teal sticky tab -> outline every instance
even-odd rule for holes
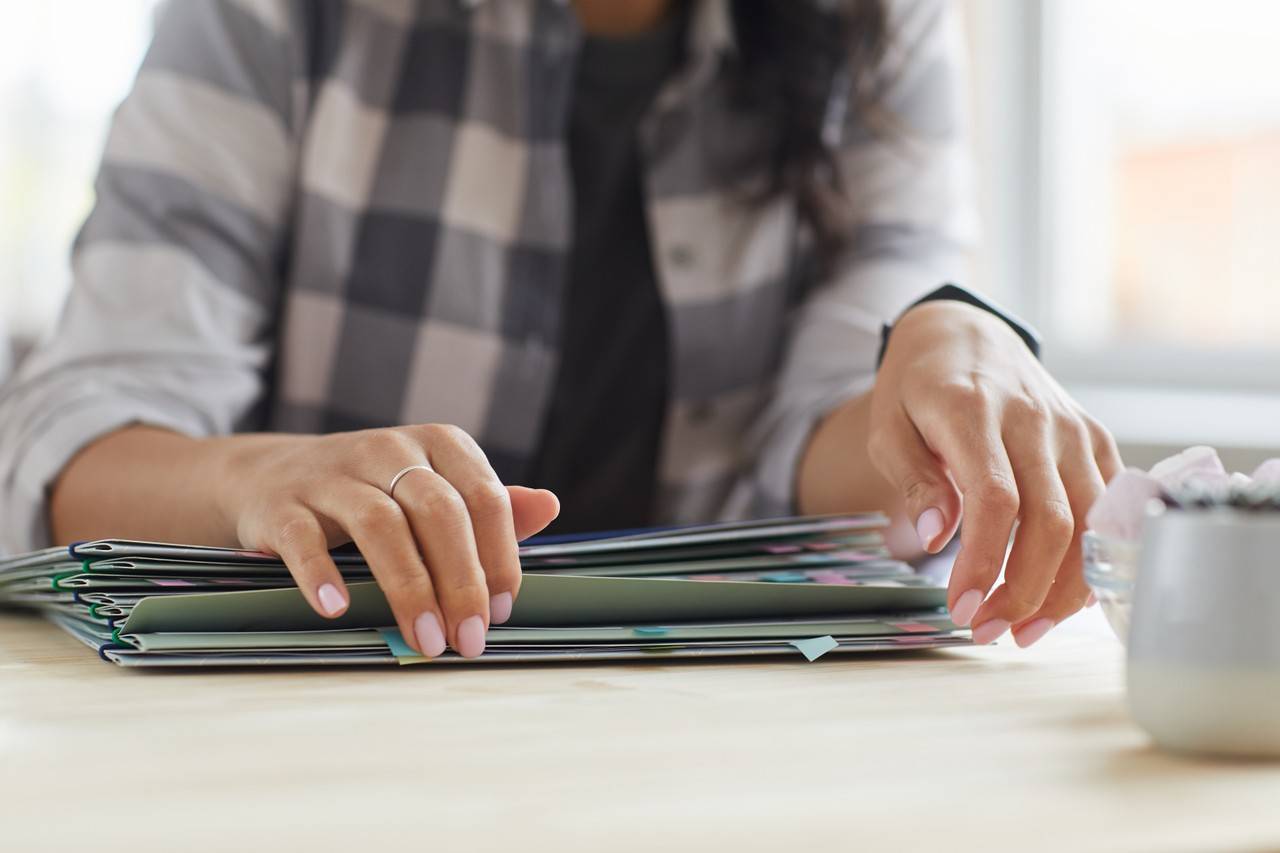
[[[378,632],[387,645],[399,664],[403,665],[429,662],[431,659],[421,655],[412,648],[408,646],[399,630],[395,628],[378,628]]]
[[[797,583],[804,582],[809,580],[808,576],[802,573],[794,572],[776,572],[760,576],[760,581],[776,583]]]
[[[660,636],[669,633],[669,628],[658,626],[641,626],[633,628],[633,633],[637,635],[646,636]]]
[[[794,640],[788,643],[797,649],[811,662],[816,660],[839,645],[837,641],[830,635],[798,640]]]

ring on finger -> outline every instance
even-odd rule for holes
[[[396,486],[402,478],[412,471],[417,470],[423,470],[434,473],[434,469],[429,465],[425,463],[419,463],[407,466],[399,471],[393,476],[387,489],[388,495],[394,497],[393,493]]]

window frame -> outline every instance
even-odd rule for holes
[[[1063,0],[968,0],[967,12],[974,63],[975,137],[979,171],[979,202],[986,231],[979,271],[988,290],[1026,317],[1045,334],[1044,363],[1065,384],[1188,388],[1280,394],[1280,341],[1276,348],[1250,347],[1226,350],[1172,344],[1106,342],[1094,348],[1071,343],[1054,321],[1053,306],[1062,289],[1071,286],[1054,254],[1060,250],[1062,203],[1055,204],[1054,179],[1062,179],[1064,151],[1054,131],[1054,94],[1064,83],[1063,43],[1050,35]]]

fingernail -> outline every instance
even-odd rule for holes
[[[446,644],[444,636],[438,619],[434,613],[428,611],[420,615],[415,622],[414,627],[420,651],[427,657],[436,657],[444,652]]]
[[[934,507],[930,507],[921,513],[916,524],[916,529],[923,549],[930,550],[930,546],[943,530],[944,524],[944,519],[940,510]]]
[[[501,624],[506,622],[510,617],[513,606],[513,598],[511,592],[504,592],[491,597],[490,604],[490,624]]]
[[[485,628],[483,620],[478,614],[466,619],[457,628],[456,650],[462,657],[471,658],[478,657],[485,649]]]
[[[333,616],[337,614],[347,606],[347,600],[334,584],[326,583],[317,590],[317,597],[326,615]]]
[[[1011,626],[1008,621],[1001,619],[991,619],[974,628],[972,632],[972,637],[975,644],[984,645],[991,643],[1005,632]]]
[[[958,626],[963,627],[968,626],[984,598],[982,590],[976,589],[971,589],[960,595],[951,611],[951,621]]]
[[[1055,622],[1048,618],[1041,618],[1030,623],[1019,632],[1014,635],[1015,642],[1019,647],[1026,648],[1038,641],[1054,627]]]
[[[1091,592],[1088,597],[1086,601],[1086,607],[1092,607],[1097,604],[1098,600],[1096,594]]]

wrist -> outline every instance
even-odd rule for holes
[[[219,526],[231,540],[240,541],[239,532],[240,523],[250,499],[257,488],[256,475],[276,456],[283,450],[286,442],[304,440],[311,437],[261,434],[241,434],[207,439],[201,467],[204,482],[212,484],[214,509]]]
[[[1040,354],[1040,338],[1033,328],[991,302],[975,293],[953,284],[945,284],[922,297],[904,310],[894,324],[886,324],[882,327],[880,349],[877,358],[877,368],[883,362],[893,332],[909,314],[917,317],[941,314],[963,327],[980,329],[984,325],[966,312],[948,310],[962,307],[971,309],[989,318],[996,320],[1022,342],[1034,357],[1038,359]],[[970,325],[965,322],[965,317],[974,322]],[[943,327],[943,333],[949,331],[949,327]],[[932,306],[944,306],[938,310]]]
[[[886,346],[878,373],[898,375],[904,370],[915,370],[927,363],[935,369],[939,363],[981,365],[1015,364],[1027,359],[1034,362],[1034,356],[1020,336],[1000,318],[975,307],[960,303],[940,302],[915,306],[903,314]]]
[[[928,329],[931,334],[954,332],[978,332],[982,334],[989,334],[1001,339],[1019,340],[1017,333],[1000,317],[982,309],[962,302],[946,300],[921,303],[908,308],[894,325],[895,334],[905,329],[907,334],[913,334],[922,329]]]
[[[944,350],[959,356],[963,352],[977,362],[1034,356],[1018,333],[998,316],[963,302],[939,301],[910,307],[893,326],[893,332],[882,352],[881,363],[906,357]]]

